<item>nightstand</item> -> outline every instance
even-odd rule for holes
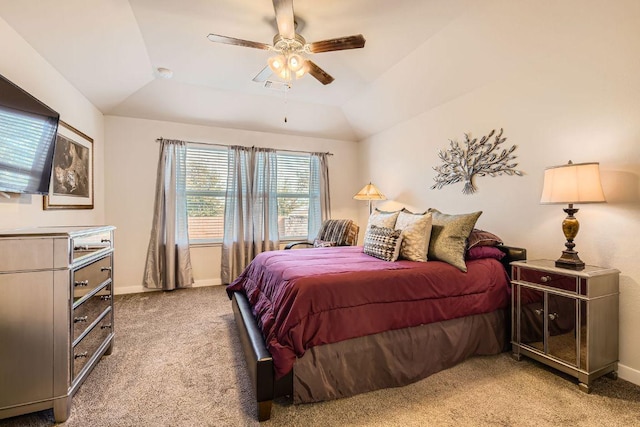
[[[512,261],[512,349],[514,358],[520,360],[522,354],[577,378],[581,391],[590,392],[590,385],[593,380],[605,374],[617,378],[618,346],[619,270],[586,265],[584,270],[579,271],[557,268],[553,260]]]

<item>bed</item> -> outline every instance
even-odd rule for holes
[[[496,247],[505,255],[500,261],[493,257],[468,260],[466,273],[444,262],[383,261],[365,254],[360,246],[265,252],[256,257],[247,268],[228,288],[243,350],[254,389],[260,421],[269,419],[273,398],[290,395],[294,403],[313,402],[345,397],[382,388],[406,385],[454,365],[473,355],[497,354],[507,348],[510,324],[508,262],[526,259],[526,250],[501,245]]]

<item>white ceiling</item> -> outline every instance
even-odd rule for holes
[[[344,106],[351,100],[365,95],[378,79],[462,13],[469,4],[469,0],[294,0],[294,12],[301,24],[300,33],[310,42],[363,33],[367,41],[363,49],[314,54],[313,61],[336,79],[325,87],[309,75],[295,81],[285,97],[285,92],[267,88],[251,80],[266,64],[269,51],[214,43],[207,40],[207,34],[213,33],[270,44],[276,31],[273,6],[271,0],[8,0],[0,0],[0,16],[105,115],[115,115],[272,132],[298,134],[356,141],[367,135],[366,126]],[[173,78],[169,80],[158,78],[156,70],[159,66],[173,70]],[[385,126],[377,121],[376,130]]]

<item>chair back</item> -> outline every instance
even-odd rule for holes
[[[349,219],[333,219],[324,221],[316,238],[323,241],[335,242],[336,246],[352,246],[357,244],[359,230],[359,226]]]

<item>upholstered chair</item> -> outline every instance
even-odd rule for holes
[[[327,247],[334,246],[352,246],[357,244],[359,231],[359,226],[349,219],[331,219],[323,222],[316,238],[312,241],[293,242],[286,245],[284,249],[290,249],[296,246]]]

